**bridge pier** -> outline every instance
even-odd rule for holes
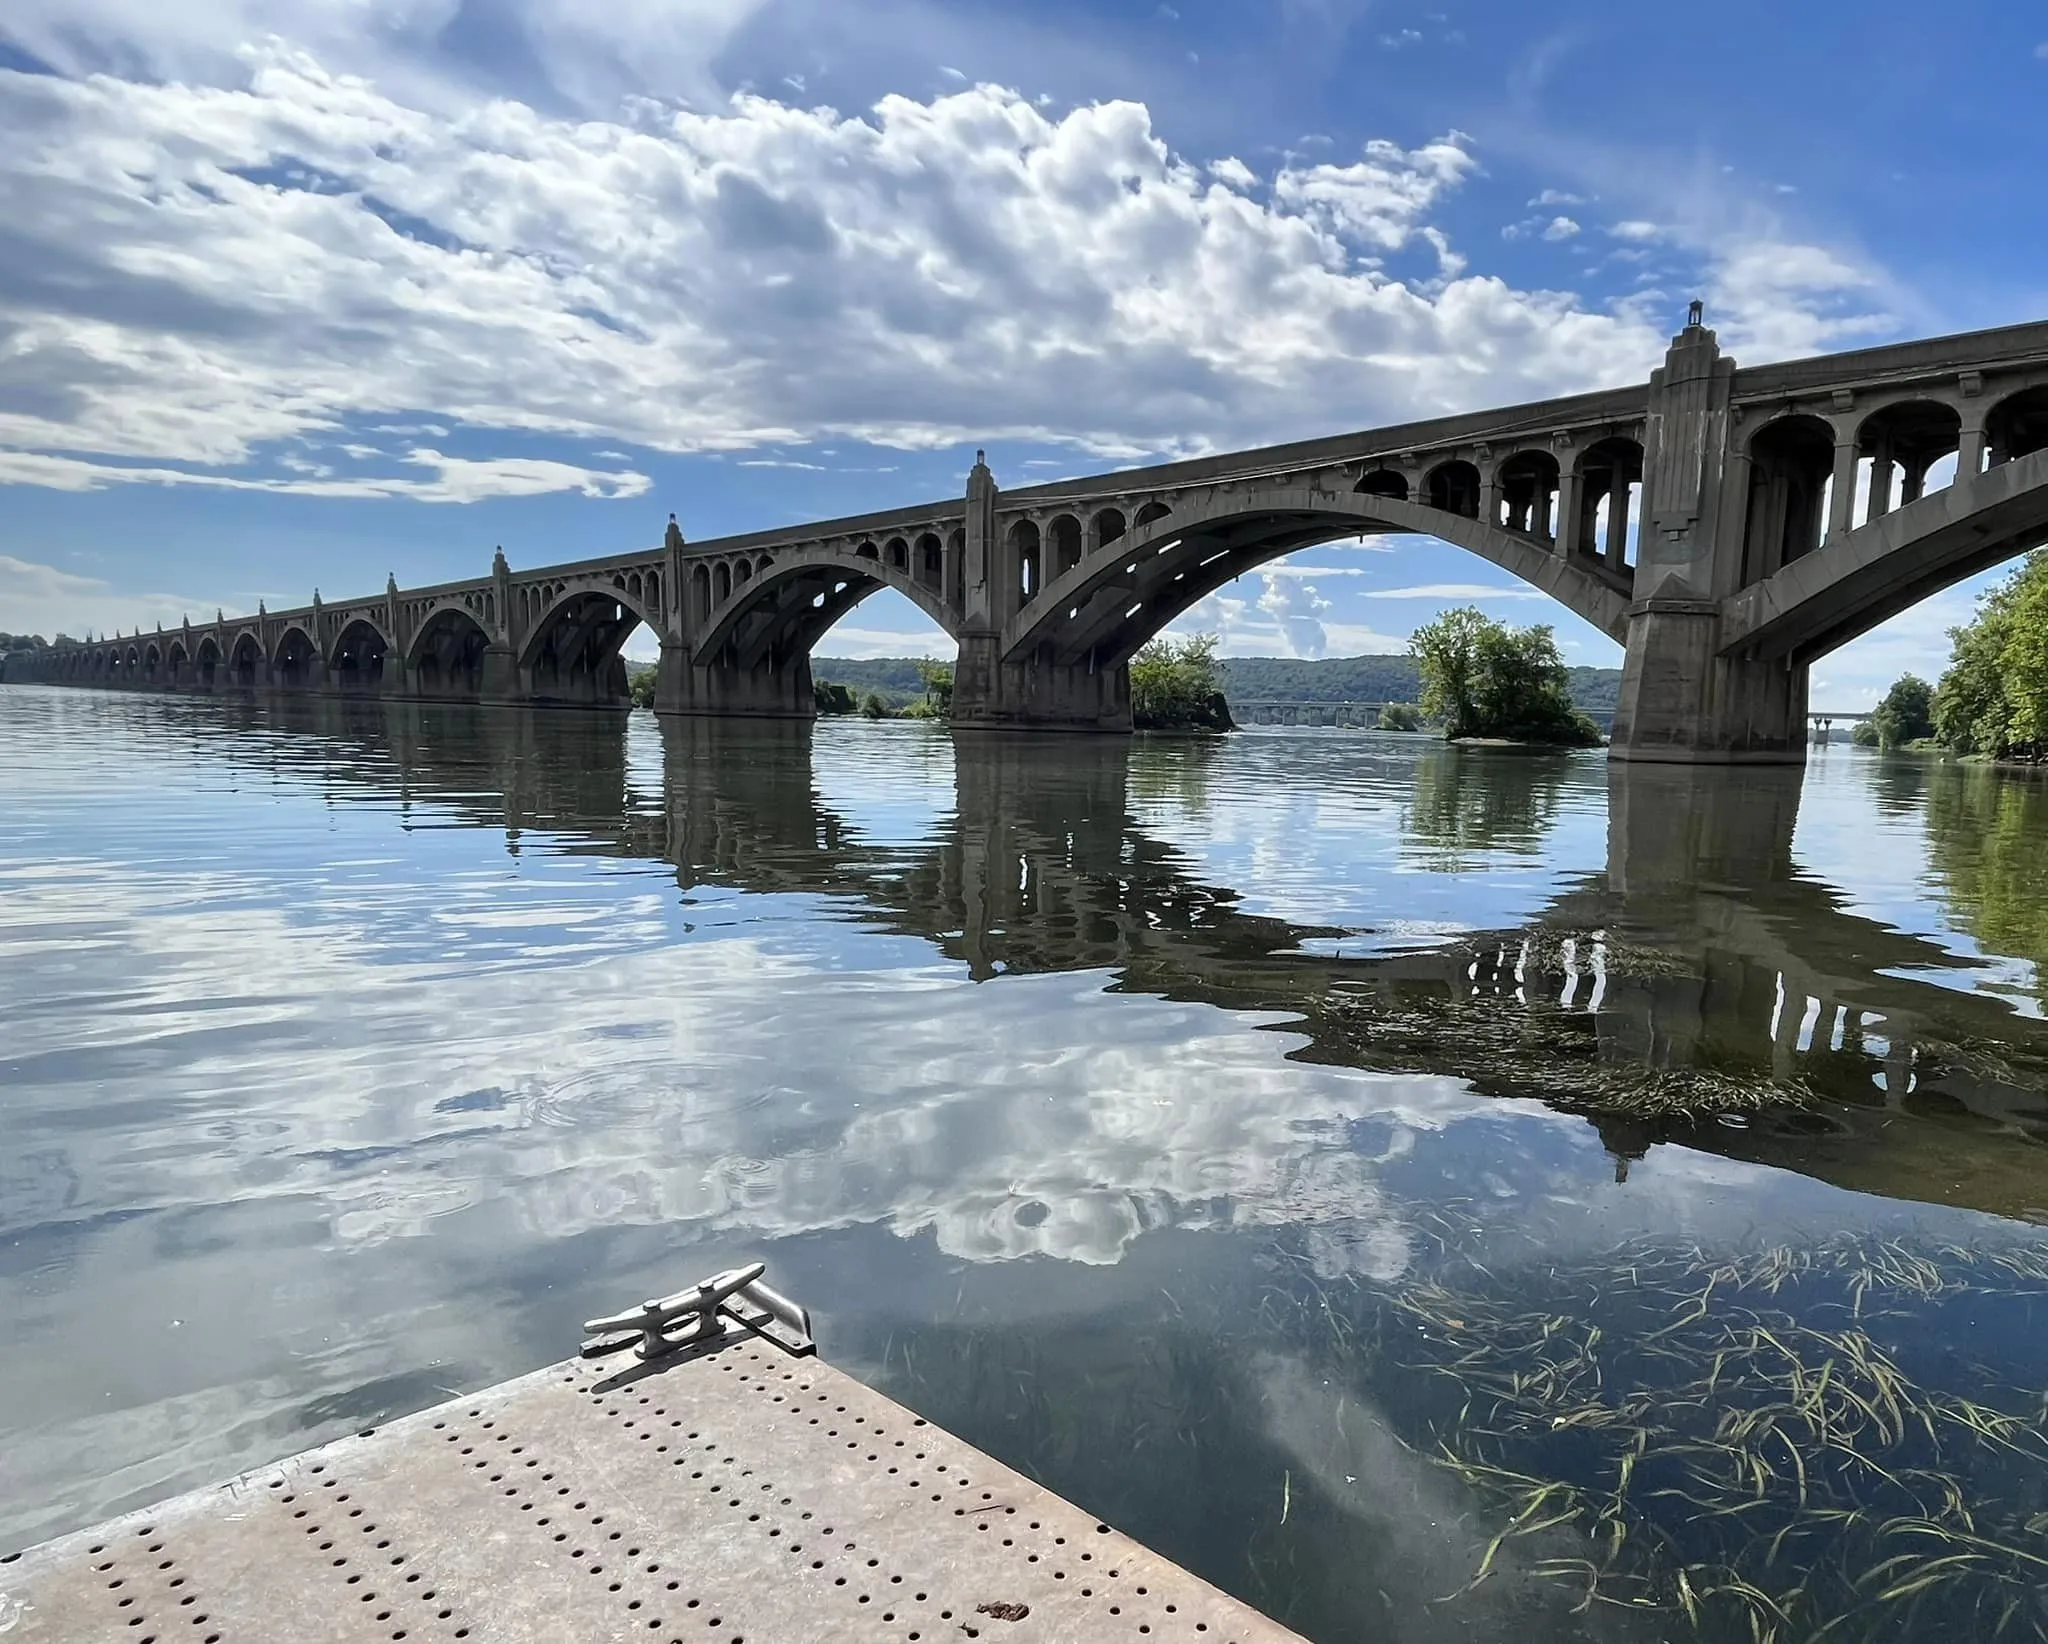
[[[997,633],[967,633],[960,637],[952,703],[952,723],[957,729],[1054,730],[1129,733],[1132,723],[1128,666],[1100,669],[1084,664],[1061,664],[1040,656],[1021,663],[1003,661]]]
[[[1808,668],[1787,658],[1753,659],[1721,655],[1721,619],[1718,601],[1651,598],[1631,610],[1623,676],[1611,735],[1610,756],[1617,761],[1651,762],[1799,764],[1805,759]]]
[[[663,639],[657,669],[655,710],[661,715],[725,717],[808,721],[816,717],[816,704],[808,652],[781,659],[770,657],[751,669],[721,660],[702,665],[692,660],[688,645]]]

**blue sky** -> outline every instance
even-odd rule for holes
[[[1252,0],[1013,5],[940,0],[9,0],[0,26],[0,540],[0,628],[76,632],[369,590],[482,573],[496,544],[525,565],[651,544],[671,508],[694,538],[957,493],[977,444],[1010,484],[1641,379],[1694,295],[1744,363],[2048,315],[2048,222],[2038,208],[2048,140],[2048,16],[2020,6],[1546,5],[1485,0]],[[1573,661],[1614,662],[1612,644],[1481,562],[1439,543],[1398,539],[1305,551],[1194,613],[1240,655],[1388,650],[1447,603],[1555,623]],[[1936,673],[1976,585],[1943,594],[1815,667],[1816,705],[1858,707],[1906,666]],[[874,655],[943,645],[908,603],[884,593],[849,615],[822,650]]]

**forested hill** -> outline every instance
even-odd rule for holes
[[[1284,702],[1415,702],[1421,691],[1414,659],[1403,653],[1314,660],[1267,658],[1227,658],[1221,660],[1225,694],[1231,703]],[[858,695],[872,690],[896,704],[923,695],[915,658],[888,658],[857,661],[814,658],[813,675],[818,681],[846,684]],[[1618,695],[1619,669],[1572,668],[1570,693],[1578,707],[1596,712],[1612,712]]]

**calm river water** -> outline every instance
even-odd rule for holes
[[[1825,750],[1805,773],[1610,772],[1600,756],[1467,751],[1363,733],[1256,731],[1213,742],[959,741],[914,724],[829,723],[809,732],[333,703],[261,707],[12,687],[0,689],[0,1539],[10,1548],[564,1356],[584,1317],[755,1256],[814,1311],[826,1356],[1319,1640],[1566,1639],[2038,1638],[2048,1632],[2048,1027],[2048,787],[1979,771]]]

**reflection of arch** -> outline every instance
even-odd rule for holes
[[[306,689],[314,683],[314,671],[318,656],[318,650],[309,634],[300,626],[292,625],[279,637],[273,655],[272,666],[273,682],[294,689]]]
[[[860,560],[843,551],[818,547],[786,551],[751,583],[714,607],[713,619],[698,636],[692,660],[704,666],[730,649],[734,660],[748,669],[765,660],[783,661],[809,652],[814,643],[845,613],[884,585],[897,589],[949,635],[954,634],[954,618],[939,589],[877,561]]]
[[[419,695],[474,698],[480,694],[484,655],[491,637],[472,611],[458,604],[445,604],[430,612],[415,635],[406,657],[406,677],[413,692]]]
[[[1749,442],[1751,484],[1744,545],[1742,582],[1746,585],[1774,574],[1779,568],[1819,548],[1824,520],[1823,505],[1834,466],[1834,435],[1830,424],[1815,415],[1797,414],[1776,418],[1759,428]]]
[[[329,658],[329,680],[343,692],[374,693],[380,689],[390,648],[380,628],[368,619],[359,617],[347,623],[338,634]]]
[[[1356,484],[1355,490],[1364,494],[1391,498],[1404,501],[1408,499],[1409,489],[1407,477],[1391,469],[1381,468],[1364,475]]]
[[[629,698],[626,671],[619,650],[628,636],[641,624],[658,627],[627,591],[615,587],[569,587],[539,618],[518,661],[530,700],[593,704],[624,704]]]
[[[1182,611],[1239,574],[1300,548],[1373,532],[1430,535],[1471,551],[1559,599],[1568,608],[1619,642],[1625,637],[1629,582],[1599,567],[1571,564],[1527,539],[1493,525],[1392,498],[1304,489],[1272,491],[1251,499],[1240,493],[1214,493],[1119,545],[1119,552],[1092,557],[1048,586],[1045,597],[1009,622],[1001,646],[1008,660],[1031,656],[1043,645],[1070,663],[1093,658],[1100,667],[1118,666]]]
[[[1480,511],[1481,481],[1479,471],[1471,462],[1452,460],[1437,465],[1428,472],[1423,496],[1432,509],[1474,520],[1478,519]]]

